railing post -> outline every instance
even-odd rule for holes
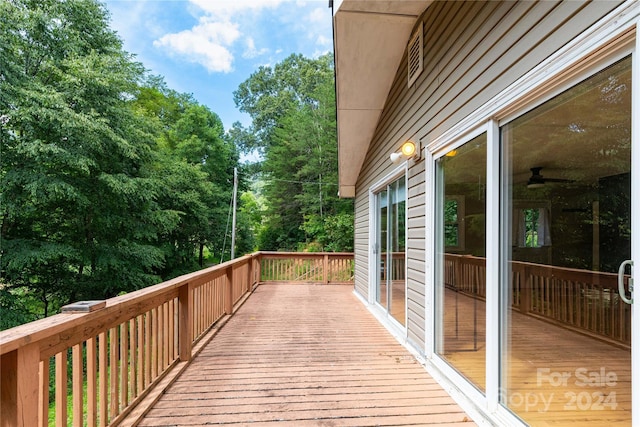
[[[231,266],[226,269],[226,284],[224,294],[224,301],[225,313],[230,315],[233,311],[233,266]]]
[[[39,368],[40,356],[38,343],[33,343],[2,355],[0,359],[0,370],[1,374],[0,395],[1,404],[0,409],[0,427],[28,427],[38,425],[39,381]]]
[[[532,274],[531,270],[529,266],[525,266],[521,274],[521,282],[520,309],[521,313],[525,314],[530,311],[531,303],[532,281]]]
[[[179,350],[179,356],[181,361],[189,361],[191,358],[193,340],[192,335],[193,316],[192,295],[191,286],[187,283],[179,288],[178,298],[179,312],[178,322]]]
[[[261,278],[262,270],[261,266],[262,256],[260,253],[255,259],[255,260],[257,264],[255,278],[256,282],[254,283],[258,284],[261,282]]]
[[[455,263],[454,278],[454,287],[457,293],[459,291],[462,285],[462,274],[463,266],[462,262],[463,262],[462,256],[458,256],[460,257],[456,257]]]
[[[247,262],[247,269],[246,286],[245,293],[250,292],[252,289],[252,285],[251,280],[252,276],[253,260],[251,257]]]
[[[326,252],[323,258],[323,282],[325,285],[329,283],[329,264],[328,260],[329,256]]]

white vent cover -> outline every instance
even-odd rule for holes
[[[407,49],[408,65],[408,86],[410,87],[419,76],[423,69],[423,24],[422,21],[409,41]]]

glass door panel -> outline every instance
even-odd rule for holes
[[[378,282],[376,288],[376,302],[386,309],[387,307],[387,302],[388,262],[389,264],[387,244],[388,234],[388,192],[385,190],[378,193],[377,198],[378,213],[377,224],[377,234],[378,260],[377,265],[379,269],[377,276]]]
[[[485,344],[486,294],[486,231],[485,222],[486,214],[485,188],[486,178],[486,133],[439,158],[436,163],[437,207],[436,248],[436,269],[437,273],[436,288],[436,352],[477,387],[484,391],[485,385],[486,348]]]
[[[390,184],[390,196],[391,208],[389,245],[391,249],[390,258],[391,256],[389,279],[389,288],[390,312],[394,319],[403,325],[405,324],[405,287],[406,285],[405,274],[406,215],[406,191],[405,177]]]
[[[503,186],[501,190],[503,227],[507,231],[503,241],[501,308],[501,400],[503,405],[531,425],[602,426],[631,425],[631,309],[617,294],[617,271],[620,264],[631,257],[631,59],[627,58],[600,72],[501,128]]]
[[[395,320],[404,325],[406,314],[406,298],[405,294],[406,280],[406,268],[405,264],[406,242],[406,179],[404,176],[388,184],[383,190],[376,194],[377,213],[376,224],[376,249],[377,255],[376,264],[378,270],[376,276],[376,302],[386,310]]]

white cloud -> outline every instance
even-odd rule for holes
[[[257,12],[265,8],[276,8],[285,0],[219,0],[215,1],[207,0],[190,0],[191,3],[197,6],[209,15],[222,18],[228,18],[242,12]]]
[[[190,29],[176,33],[166,34],[154,41],[154,46],[166,49],[170,54],[182,57],[191,62],[202,65],[210,72],[223,72],[227,73],[232,71],[234,58],[233,47],[234,43],[244,35],[239,28],[252,28],[252,18],[245,15],[254,15],[266,8],[276,8],[285,0],[224,0],[220,1],[202,0],[190,0],[190,3],[199,9],[197,14],[205,13],[199,20],[199,24]],[[268,52],[267,48],[257,49],[253,37],[246,36],[246,48],[242,55],[246,59],[254,58]]]
[[[331,29],[331,12],[329,8],[318,7],[319,4],[325,4],[326,0],[312,1],[268,0],[189,0],[189,13],[198,20],[197,25],[183,31],[157,36],[154,45],[171,55],[203,66],[210,72],[223,72],[228,73],[234,70],[234,62],[238,55],[247,60],[271,54],[279,55],[283,51],[282,44],[288,47],[284,50],[309,54],[312,49],[315,56],[319,51],[325,53],[332,48]],[[281,30],[286,28],[287,39],[280,36]]]
[[[154,46],[166,48],[173,54],[184,57],[189,61],[200,64],[210,72],[231,72],[234,58],[229,48],[241,35],[237,24],[229,22],[209,22],[206,18],[202,18],[200,23],[191,29],[171,34],[166,34],[154,42]]]
[[[311,57],[316,57],[328,53],[332,49],[333,41],[331,37],[331,18],[332,20],[330,9],[317,7],[312,10],[303,18],[306,26],[307,38],[315,42],[315,51]]]
[[[269,48],[265,48],[257,49],[255,46],[255,42],[253,38],[249,36],[245,39],[246,43],[246,49],[242,56],[247,59],[251,59],[265,54],[269,52]]]
[[[158,31],[156,22],[147,18],[156,13],[158,6],[155,2],[139,1],[134,2],[112,1],[108,4],[108,9],[111,16],[110,27],[118,33],[125,43],[125,48],[134,51],[142,50],[142,42],[140,37],[138,37],[138,32],[141,31],[157,36],[163,33]]]
[[[322,46],[329,46],[332,44],[332,40],[325,36],[321,34],[316,38],[316,44]]]
[[[311,22],[318,23],[322,23],[322,24],[326,23],[327,16],[327,12],[325,9],[319,8],[315,8],[307,17],[307,19]]]

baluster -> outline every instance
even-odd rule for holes
[[[92,427],[96,425],[97,417],[97,386],[96,381],[97,377],[96,354],[96,339],[93,336],[86,341],[86,361],[87,371],[86,375],[87,379],[87,426]]]
[[[98,359],[100,397],[99,398],[99,427],[106,427],[108,418],[108,394],[107,373],[108,369],[107,367],[108,353],[107,332],[103,332],[99,334],[98,341]]]
[[[49,357],[45,360],[39,362],[39,400],[38,398],[39,414],[38,425],[41,427],[48,427],[49,403],[49,386],[50,364]],[[5,375],[1,376],[5,381]]]
[[[74,427],[82,427],[83,423],[83,367],[82,344],[77,344],[72,347],[72,385],[73,407],[73,413],[72,418]]]
[[[67,426],[68,419],[67,414],[67,350],[63,350],[62,352],[56,354],[56,363],[55,379],[56,387],[55,406],[56,404],[55,412],[56,426]]]

